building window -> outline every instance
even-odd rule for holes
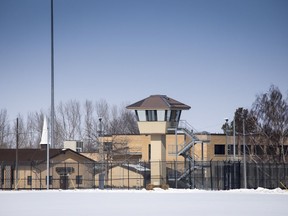
[[[76,184],[82,184],[83,180],[83,176],[81,175],[77,175],[76,178]]]
[[[275,146],[269,145],[271,146],[267,146],[266,149],[267,155],[276,155],[277,151],[277,147]]]
[[[146,121],[146,117],[145,110],[135,110],[137,119],[139,121]]]
[[[32,185],[32,176],[27,176],[27,185]]]
[[[150,162],[151,158],[151,144],[149,144],[148,147],[148,159]]]
[[[264,146],[262,145],[255,145],[254,152],[255,150],[255,155],[260,155],[258,156],[263,155],[264,155]]]
[[[225,155],[225,145],[223,144],[215,144],[214,149],[214,154],[217,155]]]
[[[52,176],[49,176],[49,185],[52,185],[52,180],[53,180]],[[45,178],[45,183],[47,186],[47,175]]]
[[[169,121],[172,122],[179,122],[181,113],[181,110],[172,110],[171,113]]]
[[[164,120],[167,121],[171,120],[170,119],[171,114],[171,110],[165,110],[165,116]]]
[[[76,152],[78,152],[78,153],[83,151],[83,142],[79,141],[77,141],[76,144]]]
[[[245,151],[246,155],[248,155],[252,154],[251,149],[251,145],[245,145]],[[241,149],[240,150],[242,156],[244,152],[243,151],[243,145],[241,145]]]
[[[137,121],[139,121],[139,117],[138,112],[136,109],[135,112]]]
[[[104,151],[107,152],[109,152],[113,150],[113,143],[111,142],[104,142],[104,146],[102,147],[104,147]]]
[[[232,144],[228,144],[228,155],[233,155],[234,153],[234,145]],[[238,155],[238,148],[235,144],[235,155]]]
[[[146,120],[149,121],[157,121],[157,110],[146,110]]]
[[[1,186],[4,185],[4,171],[5,169],[0,166],[1,174],[0,172],[1,176],[1,180],[0,178],[1,182],[2,185],[0,185]]]
[[[288,155],[288,146],[283,146],[283,150],[282,154],[286,155],[287,153]],[[281,151],[282,151],[282,150],[281,149]]]
[[[165,113],[167,115],[165,110],[157,110],[157,115],[158,121],[166,121],[165,118]]]

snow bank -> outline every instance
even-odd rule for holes
[[[224,191],[215,191],[174,189],[164,190],[156,188],[154,191],[140,190],[71,190],[27,191],[0,191],[0,215],[19,216],[17,215],[26,216],[40,215],[42,216],[61,215],[77,216],[81,215],[85,216],[97,214],[103,216],[109,215],[126,216],[134,216],[161,215],[170,216],[181,215],[212,216],[223,215],[244,216],[255,215],[268,216],[272,215],[283,216],[288,214],[287,206],[288,202],[288,192],[279,188],[272,190],[261,188],[253,190],[244,189]]]

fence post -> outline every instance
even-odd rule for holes
[[[111,191],[113,187],[113,182],[112,178],[113,174],[112,175],[113,164],[112,163],[114,162],[110,161],[110,177]]]
[[[79,186],[80,174],[80,170],[79,172],[80,166],[78,161],[78,165],[77,169],[78,169],[77,173],[78,177],[77,178],[76,176],[77,183],[77,187],[79,190]],[[77,179],[78,178],[78,181]],[[73,181],[73,180],[72,179],[72,181]]]
[[[192,181],[191,176],[192,178],[191,173],[191,164],[189,161],[189,181],[190,189],[192,189]],[[193,185],[195,189],[195,178],[194,180],[194,185]],[[194,176],[195,176],[195,175],[194,174]]]
[[[280,184],[279,181],[280,183],[279,178],[279,167],[281,167],[279,162],[279,164],[278,164],[277,162],[276,165],[275,172],[277,172],[276,179],[276,184],[278,188],[280,185]]]
[[[174,182],[176,190],[178,188],[178,184],[177,179],[178,178],[177,175],[177,163],[174,159],[174,174],[175,182]]]
[[[129,174],[130,170],[129,165],[129,160],[128,163],[128,191],[130,188],[130,183],[129,185],[130,181],[130,175]]]
[[[211,190],[213,190],[213,180],[212,175],[213,177],[212,173],[213,175],[212,166],[212,158],[210,161],[210,180],[211,186]]]

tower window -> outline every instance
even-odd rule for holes
[[[170,120],[172,122],[179,122],[181,113],[181,110],[173,110],[171,111]]]
[[[157,110],[146,110],[146,120],[149,121],[157,121]]]

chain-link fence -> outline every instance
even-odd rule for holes
[[[139,189],[146,188],[148,184],[156,182],[161,182],[161,184],[168,184],[172,188],[193,188],[211,190],[224,190],[240,188],[244,188],[244,164],[240,161],[208,161],[180,162],[172,161],[166,162],[162,161],[158,162],[124,162],[126,163],[113,162],[97,163],[99,162],[83,163],[50,163],[49,178],[50,189],[94,189],[98,188],[105,189]],[[28,162],[18,162],[18,171],[17,173],[15,164],[0,162],[0,189],[7,190],[16,189],[46,189],[47,178],[46,163],[39,164]],[[287,189],[288,183],[288,163],[249,163],[246,164],[246,176],[247,188],[255,188],[259,187],[270,188],[276,188],[278,187]]]

